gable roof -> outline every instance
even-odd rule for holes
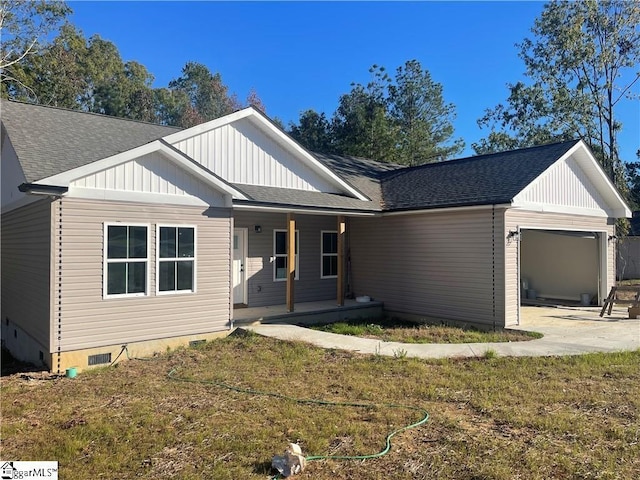
[[[435,163],[389,172],[381,178],[382,193],[384,200],[384,209],[391,210],[426,209],[510,203],[514,197],[579,142],[579,139],[565,142]]]
[[[96,161],[137,147],[180,130],[176,128],[72,110],[17,102],[2,99],[0,106],[3,126],[8,133],[21,165],[27,182],[34,182]]]

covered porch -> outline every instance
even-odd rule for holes
[[[296,303],[294,311],[289,311],[286,304],[257,307],[234,308],[233,321],[234,326],[239,326],[255,324],[276,323],[311,324],[329,323],[351,319],[366,318],[380,318],[383,314],[383,303],[375,301],[361,303],[351,299],[344,299],[344,305],[338,306],[335,300],[330,300]]]

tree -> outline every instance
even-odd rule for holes
[[[187,103],[180,102],[175,105],[175,109],[170,115],[174,120],[174,124],[183,127],[188,127],[232,113],[242,107],[236,97],[228,95],[228,87],[223,84],[220,73],[212,74],[205,65],[195,62],[188,62],[182,70],[182,75],[169,83],[169,90],[180,93],[176,96],[181,100],[187,99]]]
[[[331,126],[324,113],[319,113],[310,109],[301,113],[298,124],[290,124],[289,133],[294,139],[307,148],[312,151],[327,153],[333,153]]]
[[[389,109],[387,91],[390,80],[383,67],[373,65],[369,71],[372,75],[371,81],[365,86],[358,84],[352,84],[352,91],[340,97],[339,104],[332,118],[332,130],[334,137],[333,141],[339,153],[370,158],[382,161],[394,161],[396,140],[395,128],[388,113]]]
[[[412,165],[444,160],[461,151],[464,147],[462,139],[451,141],[454,129],[452,123],[455,116],[454,105],[444,103],[441,85],[433,81],[428,71],[423,70],[419,62],[413,59],[397,69],[394,80],[387,74],[384,67],[373,65],[369,71],[373,77],[366,86],[354,83],[350,92],[340,97],[338,106],[330,122],[326,120],[325,115],[309,110],[302,113],[299,122],[290,126],[290,134],[308,148],[324,152],[367,157],[377,160]]]
[[[29,85],[24,84],[12,74],[13,68],[25,60],[28,56],[40,53],[43,45],[42,40],[49,34],[57,29],[71,11],[69,7],[62,1],[51,2],[43,0],[3,0],[0,6],[0,32],[2,39],[0,47],[0,81],[3,96],[8,96],[9,85],[17,84],[19,88],[28,89]]]
[[[429,72],[423,69],[417,60],[412,60],[397,68],[394,84],[389,85],[389,94],[390,116],[396,127],[398,135],[398,154],[396,158],[397,163],[413,165],[443,160],[461,152],[464,147],[463,139],[458,139],[449,145],[448,143],[453,135],[454,129],[452,122],[455,118],[455,108],[453,104],[445,104],[442,93],[442,85],[433,81]]]
[[[546,6],[532,28],[534,39],[525,39],[521,45],[519,55],[524,61],[529,83],[520,82],[508,85],[510,94],[507,102],[487,111],[478,122],[480,126],[492,128],[489,137],[473,145],[478,154],[501,149],[528,146],[538,143],[571,138],[581,138],[589,145],[611,179],[624,191],[626,186],[625,175],[618,149],[618,132],[623,128],[616,116],[616,108],[619,103],[632,97],[632,88],[640,77],[640,3],[617,0],[587,0],[578,2],[553,1]]]

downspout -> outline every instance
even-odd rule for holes
[[[58,206],[57,219],[58,220],[56,229],[58,238],[57,245],[57,270],[56,274],[57,290],[57,311],[56,315],[57,345],[57,373],[61,374],[61,351],[62,329],[62,319],[63,315],[62,310],[62,280],[63,258],[62,245],[63,231],[63,227],[62,223],[63,219],[63,211],[62,198],[57,196]]]

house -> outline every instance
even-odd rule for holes
[[[43,363],[55,371],[110,362],[126,344],[134,356],[227,334],[242,310],[283,304],[293,313],[300,305],[322,301],[344,306],[345,295],[368,296],[380,302],[388,313],[419,319],[432,318],[493,328],[518,324],[523,296],[579,301],[583,293],[601,303],[615,279],[614,219],[631,215],[628,207],[581,140],[408,168],[356,158],[317,154],[305,150],[259,111],[251,108],[184,130],[75,111],[2,100],[2,342],[20,359]]]

